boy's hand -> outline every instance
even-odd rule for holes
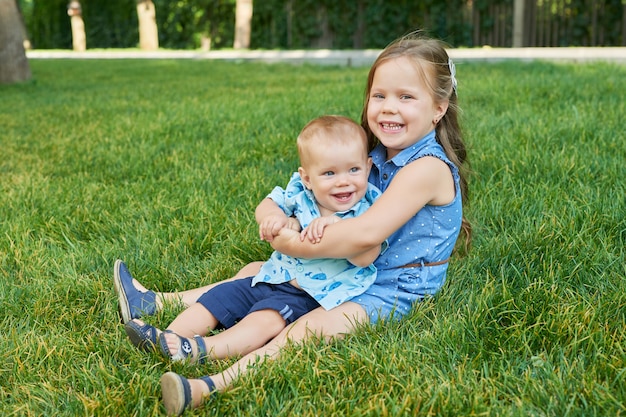
[[[279,233],[275,236],[271,243],[273,249],[280,251],[292,249],[293,246],[297,247],[300,243],[300,232],[286,227],[281,229]]]
[[[315,218],[308,226],[301,231],[300,236],[300,240],[303,241],[307,239],[312,243],[320,243],[325,227],[340,221],[340,218],[334,215]]]
[[[280,230],[288,224],[288,219],[285,215],[279,216],[270,215],[272,216],[266,216],[263,220],[259,225],[259,229],[260,239],[269,242],[271,242],[275,236],[279,233]]]
[[[285,228],[300,232],[300,225],[297,219],[282,215],[276,216],[272,215],[264,218],[259,227],[259,232],[261,240],[264,240],[271,243],[276,235],[277,236],[281,229]]]
[[[288,220],[286,228],[299,232],[301,231],[301,225],[298,220],[294,217],[289,217]]]

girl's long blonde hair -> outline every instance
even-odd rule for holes
[[[448,101],[448,108],[442,119],[436,125],[436,137],[450,161],[457,166],[459,170],[461,195],[464,206],[469,201],[468,188],[469,162],[467,158],[467,152],[459,122],[459,111],[455,79],[451,62],[443,43],[438,40],[424,37],[417,33],[412,33],[393,42],[383,50],[373,64],[369,72],[365,94],[364,106],[361,117],[361,123],[367,134],[370,151],[376,146],[378,141],[368,126],[367,117],[367,109],[374,75],[378,67],[386,61],[402,57],[411,59],[428,87],[433,98],[436,103]],[[471,226],[468,220],[463,216],[462,225],[462,230],[465,235],[465,245],[468,250],[471,237]]]

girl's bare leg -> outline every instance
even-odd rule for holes
[[[144,350],[146,344],[150,346],[156,343],[154,337],[158,340],[161,330],[152,326],[144,327],[144,322],[137,317],[153,314],[161,308],[164,301],[173,300],[180,300],[189,306],[166,328],[185,338],[191,338],[196,335],[205,336],[209,331],[217,327],[219,321],[205,308],[196,302],[199,297],[211,288],[219,284],[217,283],[179,293],[152,293],[151,298],[153,302],[151,309],[147,314],[137,314],[137,308],[129,306],[139,304],[147,291],[139,282],[131,278],[124,268],[123,272],[126,277],[126,284],[116,282],[116,291],[120,300],[120,312],[128,335],[132,343]],[[260,268],[261,262],[255,262],[248,265],[240,270],[231,280],[250,276],[256,274]],[[276,313],[281,322],[281,326],[276,332],[262,341],[265,342],[279,332],[284,326],[284,320]],[[118,260],[116,267],[118,271],[123,269]],[[116,272],[115,281],[123,274]],[[134,294],[132,300],[127,297],[129,293]],[[179,337],[169,336],[174,338],[180,343]],[[126,302],[127,308],[122,307],[123,302]],[[246,353],[260,345],[243,352]]]
[[[210,289],[222,282],[253,276],[257,274],[263,262],[252,262],[243,267],[237,274],[230,278],[219,282],[210,284],[205,286],[179,292],[156,292],[156,305],[157,311],[162,309],[164,303],[171,302],[181,302],[185,307],[189,307],[196,303],[199,297],[201,296]],[[142,292],[149,291],[140,282],[133,278],[133,284],[135,288]],[[201,333],[193,333],[197,335]],[[178,333],[182,336],[184,334]]]
[[[251,369],[249,365],[269,359],[275,359],[279,354],[282,348],[289,343],[296,343],[303,342],[313,337],[319,337],[327,341],[341,339],[347,334],[351,333],[359,323],[369,322],[366,312],[358,303],[347,302],[328,311],[320,307],[303,316],[286,328],[267,344],[251,352],[220,373],[210,376],[215,383],[216,389],[220,391],[228,388],[234,380]]]
[[[268,309],[254,312],[248,315],[232,327],[214,335],[203,338],[209,358],[220,359],[235,357],[246,354],[264,345],[282,331],[285,327],[285,321],[277,311]],[[175,355],[180,347],[180,340],[177,335],[188,337],[195,335],[206,335],[208,330],[206,323],[212,320],[216,323],[209,327],[213,329],[217,324],[213,315],[200,304],[196,303],[180,315],[176,319],[168,328],[177,334],[171,334],[165,333],[164,336],[171,354]],[[197,345],[194,339],[190,339],[193,357],[197,356]]]
[[[215,385],[215,390],[220,391],[228,389],[234,380],[248,372],[253,364],[278,357],[281,349],[288,343],[296,343],[304,341],[313,336],[322,337],[326,340],[340,339],[354,330],[358,324],[368,322],[367,314],[361,306],[352,302],[347,302],[329,311],[319,308],[303,316],[282,331],[267,344],[247,354],[231,366],[220,373],[209,376]],[[199,379],[188,379],[191,390],[191,404],[193,408],[200,406],[205,398],[209,398],[211,390],[206,383]]]

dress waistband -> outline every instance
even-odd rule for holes
[[[406,264],[395,268],[402,268],[423,267],[429,267],[441,265],[448,263],[449,259],[449,258],[444,260],[435,262],[423,263],[412,263]]]

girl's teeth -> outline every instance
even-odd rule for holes
[[[401,129],[401,125],[399,124],[392,124],[382,123],[382,127],[387,130],[397,130]]]

